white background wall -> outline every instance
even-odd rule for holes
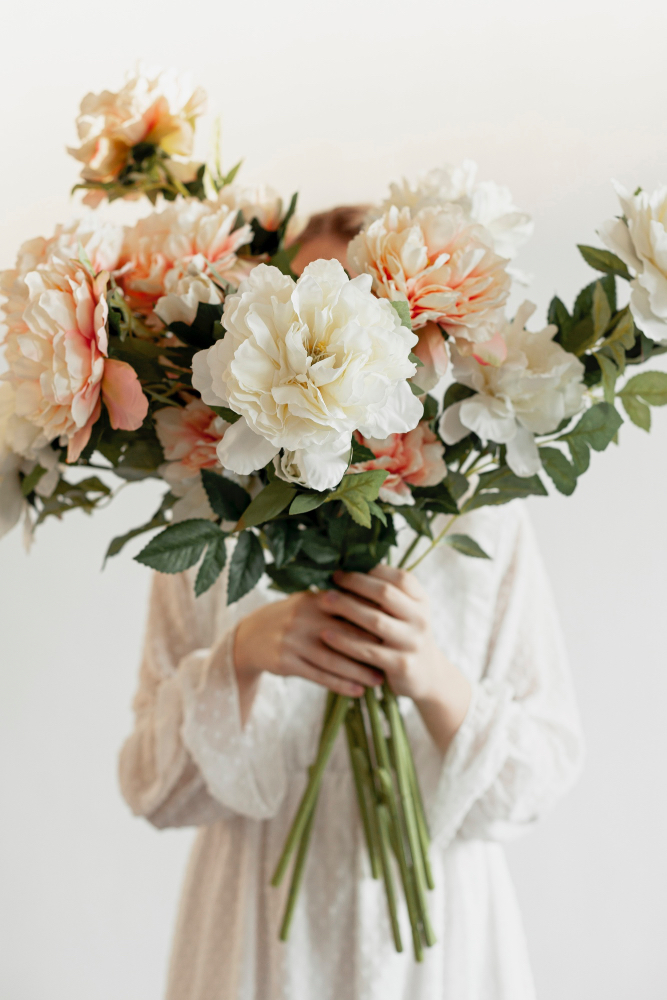
[[[246,156],[246,177],[268,179],[288,195],[298,187],[305,209],[380,196],[391,178],[444,162],[474,157],[483,176],[510,185],[519,204],[534,214],[537,233],[518,262],[536,275],[530,294],[543,309],[556,288],[567,302],[591,274],[577,256],[574,242],[593,242],[595,227],[617,210],[609,177],[649,188],[667,180],[665,13],[660,0],[538,3],[480,0],[473,4],[352,0],[144,5],[124,0],[101,6],[40,0],[5,10],[0,68],[0,266],[9,266],[22,239],[47,232],[74,211],[67,194],[77,167],[64,153],[80,98],[88,89],[114,88],[136,57],[195,71],[223,120],[225,163]],[[130,816],[116,789],[116,750],[128,729],[149,573],[123,555],[99,573],[108,538],[143,520],[153,507],[154,492],[130,488],[93,521],[77,514],[42,529],[31,556],[25,556],[17,533],[0,543],[2,821],[0,827],[1,998],[15,1000],[159,1000],[179,886],[192,833],[158,832]],[[665,517],[667,412],[657,411],[651,437],[631,426],[622,429],[622,446],[595,458],[574,496],[530,503],[564,623],[588,738],[588,766],[581,784],[538,831],[509,850],[526,921],[541,1000],[658,1000],[667,994],[665,808],[667,673],[665,655],[667,521]]]

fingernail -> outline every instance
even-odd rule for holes
[[[338,599],[338,593],[334,590],[329,590],[324,593],[323,599],[326,604],[335,604]]]

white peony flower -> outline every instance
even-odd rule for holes
[[[615,188],[620,200],[625,218],[609,220],[600,228],[600,236],[604,242],[636,275],[631,282],[631,292],[630,308],[638,327],[648,336],[657,341],[667,341],[667,184],[650,193],[641,191],[632,196],[622,185],[616,183]]]
[[[509,189],[491,182],[475,182],[477,167],[474,162],[467,160],[457,167],[448,166],[434,169],[421,176],[413,187],[405,178],[401,182],[390,184],[390,195],[381,206],[378,214],[388,211],[390,207],[407,208],[414,214],[425,208],[437,208],[454,203],[462,209],[468,221],[482,225],[492,236],[494,250],[501,256],[509,259],[515,256],[519,249],[532,234],[533,224],[529,215],[520,211],[514,203]]]
[[[441,418],[439,428],[441,436],[447,444],[454,444],[473,430],[481,439],[507,445],[507,463],[516,475],[531,476],[542,467],[534,434],[545,434],[555,430],[563,418],[574,415],[582,407],[584,366],[578,359],[552,340],[557,328],[549,325],[537,333],[525,330],[525,324],[536,308],[526,302],[520,307],[514,320],[505,324],[502,333],[507,345],[507,358],[501,366],[479,363],[473,356],[463,356],[455,346],[451,346],[452,370],[456,381],[476,391],[474,395],[447,408]]]
[[[224,204],[242,213],[245,222],[249,223],[256,218],[262,227],[268,231],[274,231],[278,229],[283,215],[283,201],[281,196],[271,185],[261,184],[246,187],[233,184],[229,184],[221,189],[218,196],[219,203]]]
[[[193,384],[208,405],[226,405],[244,417],[229,428],[217,449],[222,466],[243,475],[262,468],[284,448],[281,470],[286,477],[321,490],[335,486],[345,473],[353,430],[359,429],[364,436],[380,438],[415,427],[424,410],[406,382],[416,371],[408,356],[418,337],[404,327],[390,304],[371,295],[371,278],[364,274],[350,281],[339,262],[320,260],[310,264],[296,283],[277,269],[261,263],[226,301],[223,319],[225,338],[193,358]]]
[[[164,289],[166,294],[158,300],[154,311],[166,325],[177,321],[191,325],[196,317],[199,303],[220,304],[222,297],[218,286],[206,272],[208,263],[200,254],[180,266],[172,268],[165,277]]]

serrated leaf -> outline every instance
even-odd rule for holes
[[[135,558],[135,560],[163,573],[178,573],[184,571],[197,562],[209,542],[216,542],[222,534],[219,528],[210,521],[203,519],[191,519],[171,525],[155,536]]]
[[[398,315],[401,322],[401,325],[412,331],[412,323],[409,303],[406,300],[403,299],[399,300],[389,300],[392,307]]]
[[[539,453],[544,469],[558,491],[565,495],[571,495],[575,490],[577,483],[577,474],[574,467],[560,450],[552,447],[540,447]]]
[[[303,493],[296,496],[290,505],[289,512],[291,515],[302,514],[316,509],[326,502],[330,495],[327,491],[322,493]]]
[[[297,555],[300,549],[303,532],[299,529],[299,525],[291,520],[286,519],[271,522],[265,526],[263,530],[276,567],[280,568],[291,562]]]
[[[387,517],[385,512],[376,501],[369,500],[371,501],[367,501],[368,507],[372,517],[377,517],[386,528],[388,522]]]
[[[618,343],[622,344],[628,351],[633,348],[636,339],[636,335],[634,321],[628,307],[620,313],[615,325],[605,340],[605,346]]]
[[[602,338],[611,320],[611,311],[608,299],[603,289],[601,282],[596,282],[593,293],[592,312],[594,332],[596,339]]]
[[[476,492],[463,506],[462,510],[467,511],[490,505],[501,505],[509,502],[514,499],[521,498],[531,495],[547,495],[547,489],[537,475],[529,477],[517,477],[508,467],[504,466],[498,469],[480,475]]]
[[[568,352],[580,356],[597,342],[598,336],[595,331],[594,322],[592,316],[586,316],[579,320],[565,332],[561,335],[561,346]]]
[[[604,451],[614,437],[623,422],[619,413],[611,404],[604,402],[595,405],[585,412],[577,424],[561,439],[569,441],[579,438],[595,450]]]
[[[344,496],[340,498],[344,504],[345,508],[355,522],[365,528],[370,528],[372,523],[371,513],[368,501],[362,497],[352,494],[349,496]]]
[[[380,489],[388,474],[385,470],[368,470],[360,473],[346,474],[337,488],[327,498],[328,502],[357,496],[366,500],[376,500]]]
[[[209,469],[201,469],[202,482],[212,509],[216,515],[227,521],[238,521],[251,502],[249,493],[235,482]]]
[[[296,563],[292,563],[284,568],[278,568],[272,565],[267,565],[266,570],[268,576],[273,580],[275,588],[285,593],[294,593],[307,590],[313,585],[323,589],[330,585],[332,571],[314,566],[307,566]]]
[[[227,605],[233,604],[251,590],[258,582],[265,570],[264,556],[261,544],[257,536],[251,531],[241,531],[230,562],[227,593]]]
[[[211,410],[212,410],[229,424],[233,424],[240,419],[240,415],[234,411],[227,407],[221,406],[214,406],[207,404]]]
[[[422,509],[426,509],[440,513],[454,515],[459,513],[458,506],[444,481],[434,486],[428,487],[417,487],[413,488],[412,492],[416,502]]]
[[[585,245],[578,245],[578,248],[584,260],[594,269],[607,274],[616,275],[626,280],[631,280],[631,276],[626,265],[618,256],[607,250]]]
[[[195,582],[195,596],[199,596],[208,590],[215,582],[223,571],[226,560],[226,553],[225,536],[221,535],[218,539],[209,543],[206,553],[197,574]]]
[[[667,373],[655,371],[641,373],[629,379],[619,394],[621,396],[632,395],[641,397],[649,406],[660,406],[667,405]]]
[[[615,389],[616,381],[620,373],[616,364],[604,354],[597,352],[595,357],[600,367],[602,374],[602,383],[605,399],[607,403],[613,404],[615,397]]]
[[[454,500],[458,502],[468,489],[470,484],[466,476],[461,473],[454,470],[450,470],[444,482],[444,484]]]
[[[648,432],[651,427],[651,412],[649,406],[633,395],[629,394],[620,396],[625,411],[630,419],[634,424]]]
[[[449,534],[445,536],[445,542],[457,551],[467,556],[471,557],[489,559],[490,557],[474,539],[464,534]]]
[[[301,547],[306,556],[314,562],[320,564],[332,563],[337,561],[339,555],[339,551],[328,539],[321,531],[316,528],[302,532]]]
[[[267,485],[252,501],[242,515],[240,527],[248,528],[270,520],[280,514],[290,503],[296,494],[296,488],[283,480],[276,478]]]
[[[401,507],[400,513],[408,524],[418,535],[422,536],[433,537],[429,520],[425,511],[415,506],[408,506],[406,505]]]

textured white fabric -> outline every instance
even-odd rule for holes
[[[517,503],[500,508],[485,508],[460,519],[460,531],[470,533],[493,558],[489,561],[467,558],[444,546],[423,563],[417,572],[431,594],[434,630],[442,649],[472,682],[474,693],[468,715],[443,760],[410,700],[401,700],[430,820],[435,888],[429,898],[437,943],[417,966],[410,951],[394,953],[382,884],[370,878],[344,738],[339,738],[323,783],[307,868],[288,944],[276,940],[287,888],[268,885],[315,752],[325,692],[307,681],[264,674],[245,730],[241,725],[232,659],[234,623],[260,603],[282,597],[261,587],[230,609],[225,606],[225,578],[209,593],[195,600],[191,575],[155,576],[139,690],[135,700],[136,728],[121,751],[121,788],[132,809],[158,826],[200,825],[185,883],[170,968],[167,1000],[532,1000],[534,995],[521,922],[500,842],[528,830],[576,778],[583,752],[579,725],[552,600],[523,506]],[[406,950],[411,942],[404,908],[401,912]]]

